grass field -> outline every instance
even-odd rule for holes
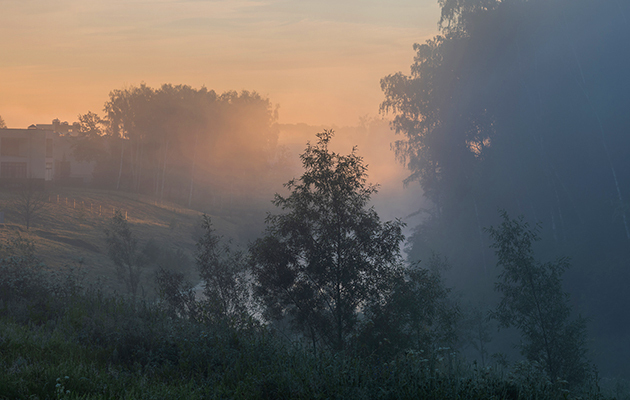
[[[5,190],[0,193],[0,211],[5,211],[5,223],[0,229],[0,243],[5,243],[18,235],[33,240],[36,245],[36,256],[48,267],[58,270],[70,268],[79,269],[88,281],[100,280],[103,287],[116,291],[122,290],[107,254],[105,230],[109,224],[114,210],[120,210],[125,216],[141,248],[150,239],[162,247],[173,250],[180,249],[192,259],[202,213],[168,202],[161,203],[153,197],[114,191],[80,188],[53,188],[46,192],[45,206],[27,231],[23,218],[17,213],[16,193]],[[234,238],[236,245],[246,246],[242,227],[253,219],[253,215],[223,208],[214,213],[210,212],[213,224],[218,233],[227,238]],[[148,289],[152,288],[152,269],[157,266],[151,266],[144,277],[144,284]],[[262,213],[258,219],[262,222]]]
[[[569,391],[564,381],[548,379],[537,364],[524,362],[511,367],[497,366],[485,368],[467,362],[450,348],[440,348],[431,356],[415,351],[404,352],[386,361],[370,356],[361,358],[358,352],[337,353],[321,350],[316,354],[300,342],[291,342],[271,328],[251,318],[233,326],[229,320],[197,319],[172,314],[162,303],[151,301],[154,294],[151,269],[144,274],[145,299],[129,299],[115,276],[114,267],[107,256],[104,233],[114,210],[122,211],[141,246],[151,239],[161,247],[178,248],[193,256],[201,213],[171,204],[158,204],[153,198],[93,189],[61,189],[47,194],[45,210],[28,231],[16,212],[13,192],[0,192],[0,205],[6,212],[5,224],[0,229],[0,241],[6,245],[18,235],[32,239],[36,244],[36,254],[48,268],[24,267],[17,254],[3,251],[2,257],[17,256],[0,262],[0,399],[370,399],[605,399],[595,380]],[[249,227],[255,226],[256,212],[235,207],[209,213],[219,234],[236,239],[235,244],[244,244]],[[78,282],[68,278],[65,269],[69,266],[78,267],[86,278]],[[628,399],[627,391],[616,384],[616,399]],[[197,299],[199,308],[204,306],[203,299]],[[52,275],[50,269],[62,271]]]

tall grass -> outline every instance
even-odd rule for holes
[[[603,398],[593,383],[580,390],[569,392],[563,382],[550,382],[537,365],[522,363],[511,369],[481,368],[464,363],[452,349],[440,349],[430,360],[418,352],[408,352],[388,361],[358,357],[352,354],[311,353],[309,349],[276,336],[268,329],[254,324],[238,329],[219,324],[206,324],[172,316],[153,304],[129,301],[119,297],[107,296],[95,288],[82,289],[73,278],[52,278],[44,269],[6,261],[2,263],[0,290],[0,399],[351,399],[488,399]]]

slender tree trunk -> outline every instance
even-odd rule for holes
[[[121,152],[120,159],[119,172],[118,176],[116,189],[118,190],[120,189],[120,185],[122,172],[123,167],[124,151],[124,140],[121,136]]]
[[[580,88],[597,120],[599,131],[600,140],[606,156],[615,185],[618,199],[619,200],[622,218],[627,238],[630,241],[630,229],[628,225],[628,220],[625,209],[623,197],[620,188],[616,172],[605,138],[605,134],[603,124],[599,115],[586,90],[586,83],[581,64],[578,57],[573,43],[569,40],[573,55],[579,70],[581,81],[576,78],[577,84]],[[566,18],[565,20],[565,26],[566,24]]]
[[[140,155],[138,167],[138,180],[136,190],[138,192],[140,192],[141,180],[142,168],[142,164],[144,149],[143,143],[144,141],[142,139],[140,146]]]
[[[196,132],[195,137],[195,145],[193,151],[192,163],[190,181],[190,185],[188,201],[188,206],[190,209],[192,200],[193,192],[194,179],[195,165],[197,149],[198,141],[198,135]]]
[[[134,147],[134,140],[130,139],[130,158],[131,178],[129,190],[131,193],[135,190],[137,179],[136,168],[137,160],[138,148],[137,139]],[[133,150],[135,146],[135,151]]]
[[[585,89],[583,85],[578,83],[583,93],[597,120],[599,128],[600,140],[605,153],[606,158],[608,162],[612,177],[615,184],[616,191],[620,206],[622,218],[627,238],[630,240],[630,229],[628,225],[628,220],[624,204],[624,200],[620,188],[616,172],[605,138],[604,128],[600,117]]]
[[[162,177],[161,187],[160,198],[160,202],[163,202],[164,190],[166,173],[168,153],[169,142],[167,139],[165,149],[163,166]]]
[[[342,260],[342,239],[343,235],[341,227],[342,223],[341,218],[338,218],[337,226],[336,251],[336,266],[335,299],[336,318],[337,332],[337,350],[339,351],[343,350],[343,340],[342,317],[342,311],[343,313],[341,298],[341,278],[343,265]],[[339,217],[339,212],[337,214]]]
[[[316,337],[316,335],[312,325],[309,324],[309,326],[311,333],[313,348],[313,352],[314,356],[317,356]]]
[[[159,186],[160,180],[160,168],[159,161],[156,161],[156,165],[154,167],[155,174],[154,175],[154,181],[155,197],[157,198],[159,195],[159,190],[160,184]]]
[[[478,228],[478,232],[481,246],[481,250],[483,266],[484,278],[487,274],[487,266],[485,252],[485,248],[488,247],[484,245],[483,235],[483,231],[480,220],[478,208],[476,200],[473,194],[473,200],[475,211]]]

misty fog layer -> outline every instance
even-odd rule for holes
[[[227,92],[220,95],[204,88],[195,89],[188,86],[166,84],[156,89],[144,85],[113,90],[105,106],[106,115],[102,118],[92,111],[79,116],[79,136],[73,139],[76,160],[96,162],[93,186],[127,191],[154,196],[161,201],[174,201],[216,215],[230,213],[239,208],[244,212],[263,214],[270,207],[274,192],[283,192],[283,184],[301,174],[299,155],[310,140],[325,127],[318,126],[277,124],[277,114],[269,100],[254,92]],[[355,146],[369,167],[369,181],[380,186],[372,202],[386,219],[404,219],[415,212],[422,202],[420,189],[416,186],[405,188],[403,182],[405,175],[404,167],[396,162],[395,154],[387,149],[395,138],[387,120],[365,117],[360,126],[335,128],[337,139],[332,145],[337,152],[348,153]],[[241,237],[252,239],[262,227],[262,218],[252,218],[251,225],[239,228]],[[413,223],[408,220],[407,234]]]
[[[92,163],[91,187],[75,189],[103,199],[125,193],[125,204],[136,207],[131,218],[111,204],[106,217],[84,205],[81,212],[32,186],[16,187],[0,194],[13,200],[10,218],[27,215],[24,228],[9,221],[16,234],[1,250],[0,314],[23,326],[62,331],[82,346],[101,346],[103,365],[137,374],[140,385],[178,370],[190,382],[230,393],[256,393],[260,398],[353,396],[357,398],[436,398],[435,389],[445,398],[537,398],[600,398],[599,373],[621,393],[630,376],[630,185],[630,3],[619,0],[441,0],[440,34],[415,46],[410,73],[393,72],[382,79],[381,118],[362,117],[358,126],[338,127],[278,123],[278,109],[267,97],[251,91],[217,93],[204,87],[167,84],[154,88],[144,84],[111,90],[102,115],[89,111],[62,131],[41,133],[69,140],[74,161]],[[91,287],[85,290],[72,279],[45,283],[47,274],[34,255],[35,242],[26,234],[82,247],[111,266],[128,293],[110,300]],[[24,157],[18,138],[5,140],[3,157]],[[72,229],[101,241],[104,250],[69,235]],[[17,349],[6,369],[18,375],[24,367]],[[35,197],[40,211],[53,204],[60,215],[27,212]],[[56,185],[41,178],[42,188]],[[0,319],[0,328],[15,323]]]
[[[435,250],[449,257],[453,267],[448,278],[460,291],[486,307],[492,303],[492,285],[497,272],[485,228],[499,223],[499,208],[513,215],[524,215],[532,224],[541,223],[542,240],[535,246],[541,259],[550,261],[564,255],[572,260],[564,282],[577,312],[589,317],[593,338],[592,353],[604,372],[628,376],[630,350],[629,267],[630,259],[630,117],[629,109],[630,9],[627,2],[582,0],[572,1],[465,1],[447,0],[442,2],[442,35],[415,46],[416,54],[410,75],[392,74],[380,81],[386,98],[381,108],[394,118],[393,127],[401,136],[395,147],[411,173],[409,180],[420,184],[433,205],[410,239],[410,260],[425,259]]]

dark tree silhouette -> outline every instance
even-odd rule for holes
[[[255,294],[264,302],[267,317],[276,320],[288,318],[296,329],[311,340],[316,350],[318,340],[336,352],[345,350],[351,337],[359,328],[358,318],[360,309],[384,300],[391,289],[393,278],[400,275],[401,261],[399,250],[404,237],[401,232],[402,222],[396,221],[382,223],[374,209],[368,207],[370,196],[376,191],[376,187],[366,183],[366,168],[361,158],[354,151],[348,155],[341,155],[330,151],[328,145],[333,136],[332,130],[317,134],[318,142],[314,145],[309,144],[301,156],[304,172],[300,178],[289,181],[285,186],[291,192],[287,197],[277,194],[273,203],[285,213],[268,216],[266,234],[252,244],[253,273],[256,281]]]
[[[419,182],[428,201],[423,205],[424,218],[409,240],[410,260],[426,260],[434,250],[449,257],[455,267],[445,278],[453,285],[476,296],[492,287],[491,253],[482,227],[498,224],[497,208],[542,222],[546,228],[539,256],[553,260],[559,252],[572,255],[573,267],[566,279],[568,291],[581,294],[574,300],[593,320],[603,349],[598,361],[613,374],[630,372],[630,361],[616,349],[626,345],[630,321],[629,309],[611,312],[615,304],[629,304],[630,296],[622,284],[630,279],[627,261],[630,254],[630,153],[629,116],[630,98],[625,88],[630,87],[630,48],[622,39],[630,36],[630,3],[616,0],[442,0],[442,34],[416,46],[410,74],[396,73],[381,79],[385,97],[381,110],[394,116],[392,126],[401,136],[393,146],[411,173],[408,182]]]
[[[539,239],[538,229],[532,229],[520,218],[516,220],[510,219],[506,212],[502,212],[503,223],[497,228],[491,227],[487,230],[494,241],[492,246],[495,250],[502,271],[496,284],[496,290],[503,296],[496,310],[492,314],[498,321],[501,327],[516,327],[521,331],[524,341],[520,346],[523,353],[529,360],[539,362],[545,369],[550,379],[565,379],[574,384],[583,382],[589,372],[589,364],[586,360],[586,321],[581,317],[571,320],[571,308],[569,304],[569,295],[562,290],[562,274],[570,265],[568,259],[564,258],[548,263],[540,263],[534,259],[532,244]]]
[[[192,203],[197,185],[209,185],[209,176],[215,185],[232,185],[236,182],[247,182],[248,186],[258,183],[272,154],[275,149],[277,138],[276,116],[269,100],[254,92],[243,91],[239,93],[232,91],[219,94],[205,88],[195,89],[189,86],[165,84],[158,88],[153,88],[143,85],[112,91],[105,105],[107,130],[111,142],[116,144],[110,157],[116,160],[115,188],[152,193],[162,199],[174,192],[176,197]],[[238,162],[233,161],[238,153]]]
[[[204,233],[197,243],[196,262],[200,278],[202,282],[204,298],[201,304],[201,309],[205,313],[204,317],[210,321],[217,322],[226,322],[233,327],[247,321],[250,292],[250,283],[247,278],[247,265],[242,252],[233,250],[228,243],[221,243],[222,238],[216,234],[212,226],[210,217],[203,214],[201,224]]]
[[[105,231],[108,254],[115,266],[118,276],[125,284],[131,295],[135,300],[140,283],[140,280],[145,263],[144,258],[138,247],[138,243],[121,211],[117,210],[111,220],[110,225]]]
[[[78,161],[92,161],[103,162],[106,155],[106,147],[104,142],[106,131],[106,122],[97,113],[90,112],[78,116],[79,122],[79,133],[78,137],[74,138],[72,145],[74,158]]]
[[[29,229],[33,222],[37,220],[46,209],[48,204],[47,201],[47,196],[43,189],[39,187],[34,179],[28,179],[18,191],[13,201],[13,207],[17,215],[23,220],[27,230]]]

